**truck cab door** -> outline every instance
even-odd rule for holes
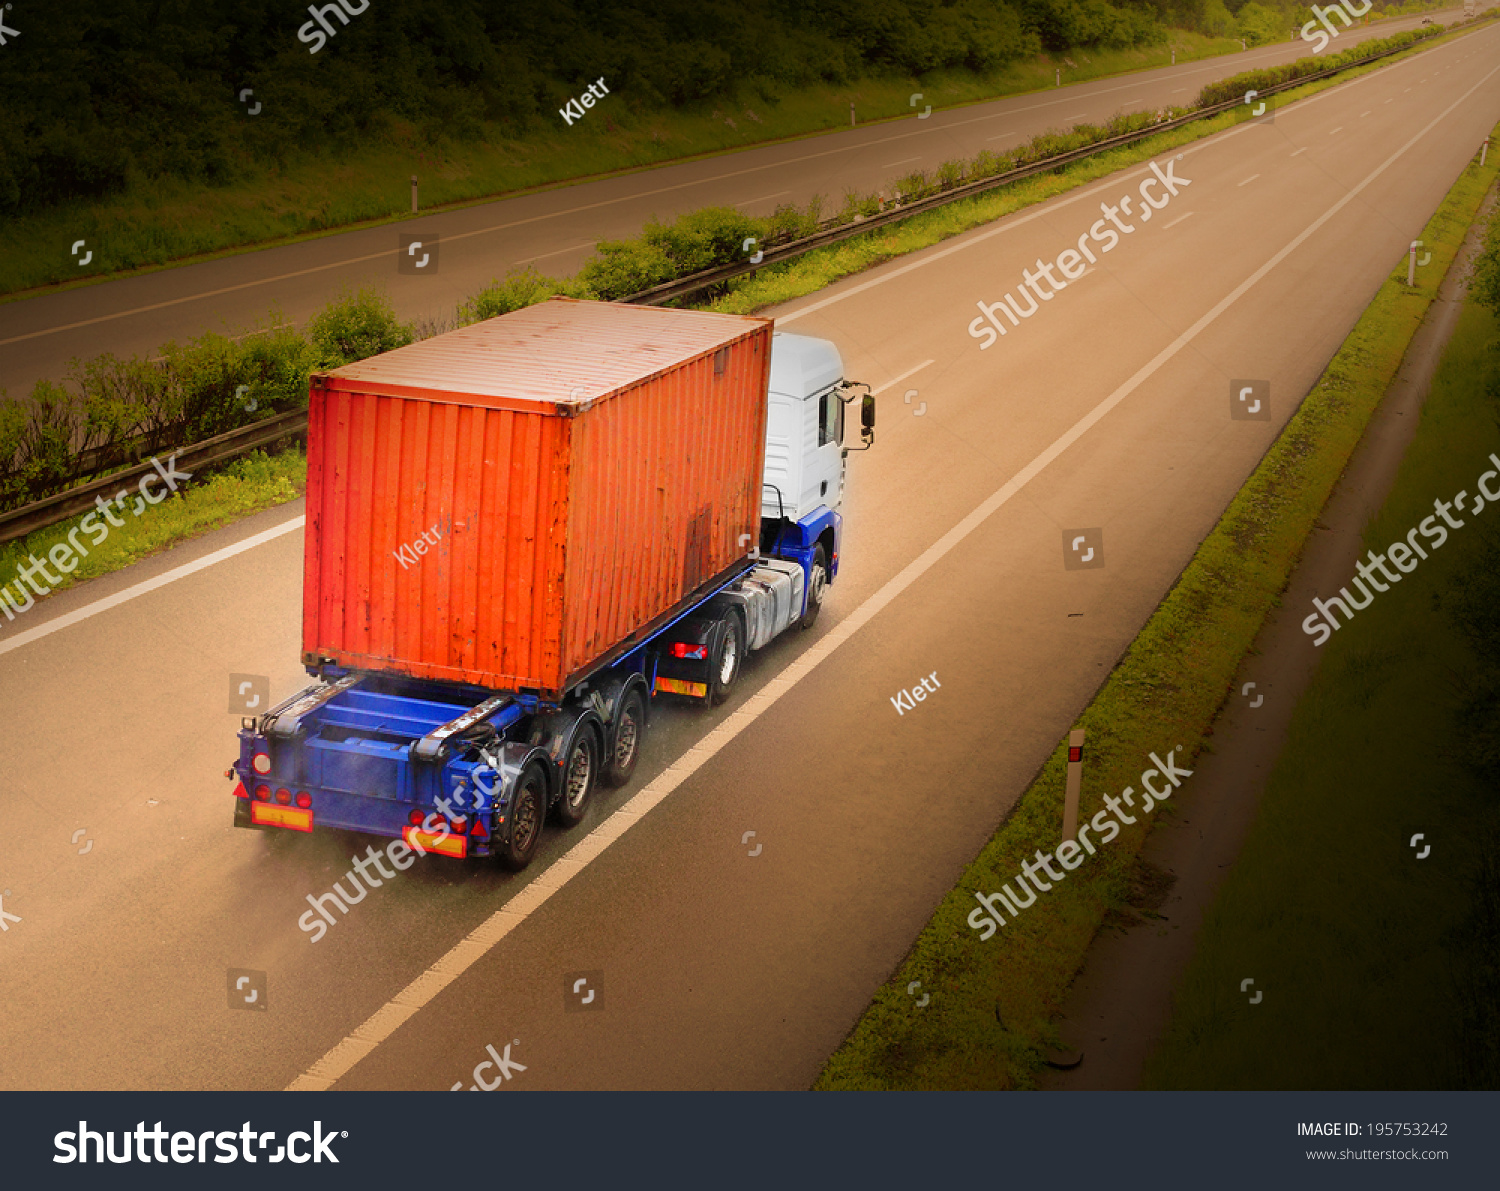
[[[804,401],[804,433],[805,453],[800,508],[806,513],[821,505],[837,509],[842,501],[845,460],[842,453],[844,406],[833,387]]]

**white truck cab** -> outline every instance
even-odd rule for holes
[[[846,451],[843,445],[845,403],[851,399],[837,347],[825,340],[777,331],[772,340],[762,511],[762,518],[802,522],[822,506],[836,511],[842,504]],[[872,410],[865,423],[873,430],[873,399],[867,399]]]

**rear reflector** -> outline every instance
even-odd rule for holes
[[[467,836],[441,835],[409,826],[403,829],[402,839],[409,847],[462,859],[467,856]]]
[[[475,839],[488,839],[489,835],[482,818],[476,817],[471,828],[470,833]]]
[[[697,697],[706,697],[707,687],[704,683],[679,680],[658,676],[655,687],[656,691],[673,693]]]
[[[252,802],[252,823],[259,825],[271,825],[310,833],[313,829],[313,814],[311,810],[293,808],[269,804]]]
[[[234,792],[235,797],[248,799],[249,795],[243,783],[243,782],[238,783]]]

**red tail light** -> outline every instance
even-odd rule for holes
[[[671,645],[670,650],[673,657],[681,659],[696,659],[700,660],[706,658],[706,645],[676,642]]]
[[[258,785],[254,791],[254,798],[263,802],[270,800],[270,788],[266,785]]]
[[[275,799],[279,804],[285,805],[289,805],[292,800],[291,792],[284,788],[276,790]]]
[[[413,826],[420,827],[424,821],[424,814],[418,809],[414,809],[409,812],[408,819],[409,824]]]
[[[463,834],[467,831],[468,821],[466,817],[460,817],[450,821],[450,831],[455,834]]]
[[[312,800],[309,792],[303,791],[296,794],[296,804],[299,808],[306,809],[311,808]]]

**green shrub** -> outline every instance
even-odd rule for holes
[[[387,297],[375,287],[363,287],[356,291],[346,290],[311,321],[307,332],[317,353],[316,364],[317,368],[333,368],[406,345],[413,341],[414,335],[410,326],[398,321]]]
[[[459,305],[458,312],[458,325],[468,325],[537,303],[555,295],[590,297],[595,296],[575,279],[558,279],[538,273],[533,265],[510,270],[503,280],[498,278]]]

